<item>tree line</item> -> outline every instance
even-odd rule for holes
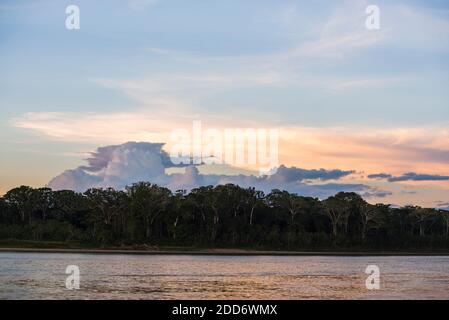
[[[81,193],[68,190],[54,191],[48,188],[34,188],[23,186],[10,190],[0,198],[0,239],[16,239],[42,241],[75,241],[85,245],[106,246],[180,246],[264,248],[289,250],[298,249],[317,249],[332,250],[336,248],[359,249],[397,249],[412,248],[443,249],[449,247],[449,211],[411,206],[396,208],[383,204],[369,204],[357,193],[341,192],[324,200],[303,196],[276,189],[267,194],[253,188],[244,188],[231,184],[200,187],[187,192],[183,190],[172,192],[168,189],[146,182],[138,182],[120,191],[109,188],[93,188]]]

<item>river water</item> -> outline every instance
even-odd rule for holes
[[[34,253],[0,253],[0,299],[449,299],[449,257],[428,256],[384,257],[257,256],[199,256],[177,255],[62,254]],[[365,283],[368,276],[365,272],[367,265],[375,265],[379,268],[380,289],[368,290]],[[66,278],[71,275],[65,273],[68,265],[78,266],[80,274],[78,291],[66,289]]]

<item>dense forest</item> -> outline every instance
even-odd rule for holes
[[[19,239],[23,240],[76,242],[86,245],[102,247],[176,246],[264,248],[290,250],[376,249],[383,250],[418,249],[440,249],[449,248],[449,211],[411,206],[395,208],[382,204],[373,205],[366,202],[356,193],[339,193],[324,200],[301,196],[278,190],[266,194],[253,188],[242,188],[232,184],[197,188],[188,193],[182,190],[173,193],[168,189],[146,182],[139,182],[120,191],[112,189],[90,189],[83,193],[68,191],[53,191],[48,188],[34,188],[23,186],[11,190],[0,198],[0,239]]]

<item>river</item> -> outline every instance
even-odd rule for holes
[[[200,256],[178,255],[147,255],[31,253],[0,253],[0,299],[449,299],[449,257],[441,256],[336,257],[306,256]],[[365,272],[367,265],[376,265],[379,269],[380,289],[368,290],[365,283],[368,276]],[[80,269],[79,289],[70,290],[66,288],[66,279],[69,275],[65,273],[68,265],[75,265]]]

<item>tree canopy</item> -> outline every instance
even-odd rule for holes
[[[195,188],[188,193],[184,190],[173,191],[147,182],[139,182],[120,190],[95,188],[79,193],[67,190],[53,191],[48,188],[34,188],[23,186],[8,191],[0,200],[0,239],[9,239],[73,241],[99,246],[130,246],[153,245],[265,248],[290,250],[297,249],[320,249],[331,250],[335,248],[392,249],[412,248],[441,249],[449,248],[449,211],[411,206],[396,208],[383,204],[369,204],[359,194],[342,192],[323,200],[299,195],[280,190],[273,190],[269,194],[250,188],[244,188],[231,184]]]

